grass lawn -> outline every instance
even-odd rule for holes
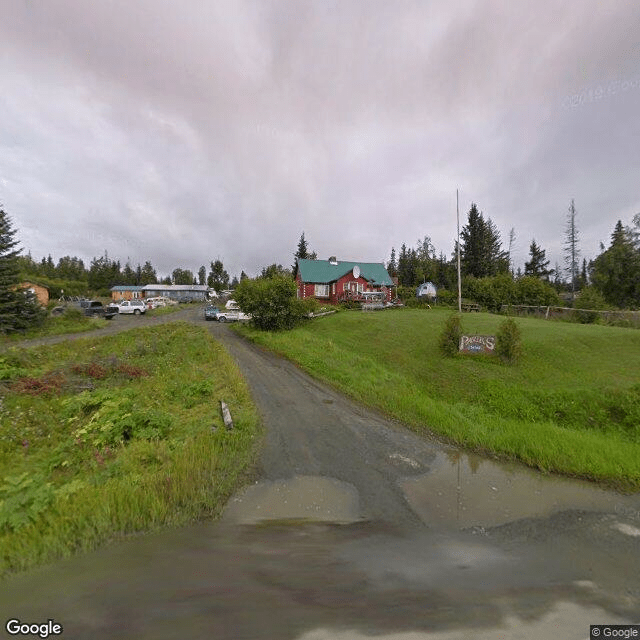
[[[47,315],[42,325],[30,329],[24,332],[18,332],[7,334],[0,333],[0,347],[9,346],[23,340],[58,335],[62,335],[75,333],[88,332],[108,326],[112,320],[96,317],[86,317],[80,310],[71,308],[69,313],[58,316]],[[174,313],[183,309],[186,305],[171,305],[151,310],[147,310],[145,315],[150,316],[162,315]],[[105,307],[111,302],[105,301]]]
[[[602,481],[622,489],[640,490],[640,331],[595,325],[584,325],[525,318],[516,319],[523,338],[523,357],[516,366],[506,366],[493,356],[461,356],[446,358],[439,353],[438,341],[449,311],[438,309],[425,310],[398,309],[375,313],[344,312],[314,320],[289,332],[260,332],[248,326],[235,328],[249,338],[293,360],[311,374],[331,384],[356,399],[406,423],[418,431],[432,432],[469,448],[520,460],[539,469]],[[505,317],[482,313],[462,315],[464,333],[494,335]]]
[[[259,419],[244,381],[232,359],[204,328],[184,323],[173,323],[151,328],[141,328],[108,337],[83,339],[35,349],[11,349],[0,355],[0,575],[98,546],[111,539],[164,526],[181,524],[218,515],[229,496],[247,477],[259,443]],[[234,420],[235,430],[226,431],[219,413],[219,399],[227,401]]]

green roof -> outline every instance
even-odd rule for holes
[[[111,286],[111,291],[140,291],[142,290],[142,286],[127,285],[117,285],[112,287]]]
[[[361,276],[374,285],[384,286],[391,286],[394,284],[383,264],[379,263],[373,263],[338,261],[337,264],[324,260],[299,259],[297,265],[298,272],[302,282],[327,284],[336,281],[346,274],[353,270],[354,266],[359,266]]]

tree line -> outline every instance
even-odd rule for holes
[[[560,293],[564,292],[573,300],[579,292],[588,298],[596,309],[608,305],[624,308],[640,308],[640,214],[634,216],[631,226],[624,226],[620,220],[614,226],[610,247],[600,246],[601,253],[592,260],[581,259],[579,233],[575,204],[572,199],[567,212],[564,244],[564,269],[557,264],[552,268],[544,250],[534,238],[530,242],[528,258],[523,269],[514,270],[511,253],[515,230],[511,230],[508,250],[503,246],[500,234],[492,220],[479,211],[476,204],[472,203],[465,224],[460,233],[460,270],[464,287],[470,295],[478,286],[474,281],[500,277],[503,284],[507,278],[515,282],[525,278],[534,278]],[[438,288],[454,292],[457,287],[457,240],[450,258],[436,251],[428,235],[411,248],[403,243],[398,253],[393,246],[387,268],[391,276],[397,277],[399,286],[414,287],[425,281],[432,281]]]
[[[137,264],[135,268],[128,262],[122,267],[120,261],[111,259],[106,251],[103,256],[93,258],[87,268],[82,259],[75,256],[64,256],[55,263],[51,255],[37,263],[30,255],[19,255],[17,259],[18,269],[24,279],[37,279],[49,287],[52,297],[59,297],[63,294],[78,295],[91,291],[99,295],[108,295],[111,288],[116,285],[143,286],[149,284],[161,284],[206,285],[218,291],[236,287],[239,281],[247,277],[244,271],[237,277],[230,278],[221,260],[217,259],[210,262],[208,270],[203,264],[195,275],[190,269],[175,268],[170,275],[159,277],[150,260],[143,265]]]

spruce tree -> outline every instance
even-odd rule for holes
[[[472,203],[468,216],[468,221],[461,231],[461,260],[464,273],[479,278],[505,273],[509,271],[509,258],[508,253],[502,250],[501,245],[500,235],[495,225],[490,218],[484,219],[483,214],[479,212],[476,204]]]
[[[547,279],[551,272],[548,268],[550,261],[546,259],[546,252],[533,239],[529,251],[531,259],[525,265],[524,275]]]
[[[19,288],[19,257],[21,250],[17,248],[19,243],[14,237],[16,233],[6,212],[0,207],[0,332],[5,333],[23,330],[43,320],[44,314],[34,294]]]
[[[635,246],[632,231],[623,227],[622,222],[618,220],[611,237],[611,246],[594,259],[591,266],[591,276],[594,287],[599,291],[607,302],[616,306],[626,308],[636,308],[640,306],[640,251]]]
[[[574,300],[578,282],[579,274],[579,258],[580,254],[579,245],[579,234],[576,223],[576,212],[574,200],[572,198],[566,218],[565,239],[564,247],[565,249],[565,256],[566,272],[569,277],[569,281],[571,286],[572,300]]]
[[[304,232],[302,232],[301,236],[298,243],[296,252],[294,254],[294,259],[295,261],[291,268],[292,272],[295,273],[297,269],[298,260],[303,259],[317,259],[317,254],[316,256],[315,251],[313,255],[309,252],[308,242],[306,241]]]

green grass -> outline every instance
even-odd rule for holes
[[[524,354],[518,365],[508,367],[492,356],[469,356],[443,357],[438,350],[438,340],[449,311],[398,309],[375,313],[347,312],[320,318],[288,332],[271,333],[240,326],[235,330],[297,362],[302,368],[358,400],[408,424],[418,431],[431,432],[470,448],[520,460],[539,469],[601,481],[625,489],[640,489],[640,332],[612,327],[559,323],[527,318],[516,319],[522,333]],[[495,334],[504,317],[483,313],[463,315],[463,329],[466,334]]]
[[[205,329],[180,322],[158,327],[134,330],[103,338],[90,338],[29,350],[11,349],[0,356],[0,575],[93,548],[113,538],[217,516],[231,493],[247,478],[259,442],[259,419],[244,381],[233,361]],[[219,411],[219,399],[228,402],[236,427],[231,431],[225,430]]]

